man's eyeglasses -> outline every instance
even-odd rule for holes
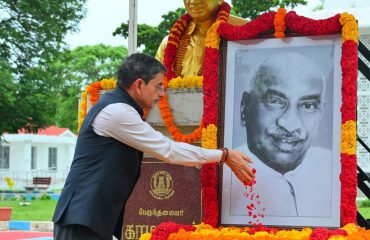
[[[155,87],[157,92],[159,93],[163,93],[161,92],[166,93],[166,89],[167,90],[163,85],[158,85]]]

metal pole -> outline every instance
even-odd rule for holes
[[[128,54],[130,55],[136,52],[137,46],[137,0],[129,0],[129,25],[128,44]]]

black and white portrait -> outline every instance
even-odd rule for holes
[[[227,48],[225,90],[224,145],[244,152],[254,160],[252,167],[256,169],[256,182],[252,189],[259,201],[252,201],[245,196],[246,189],[236,178],[226,166],[223,171],[221,223],[247,225],[250,221],[247,206],[254,202],[254,212],[264,216],[258,220],[265,225],[294,226],[340,226],[340,137],[341,71],[340,67],[341,45],[340,36],[309,37],[287,38],[283,40],[277,39],[252,40],[229,42]]]

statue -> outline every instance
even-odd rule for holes
[[[188,25],[187,28],[180,41],[178,52],[176,54],[176,58],[174,66],[177,76],[185,77],[190,76],[201,76],[203,73],[202,64],[203,54],[205,46],[205,40],[207,31],[216,20],[217,14],[221,5],[225,1],[221,0],[184,0],[184,4],[188,14],[193,18]],[[157,51],[156,58],[162,62],[164,58],[164,53],[167,43],[168,37],[165,37],[162,42]],[[228,19],[228,23],[232,25],[244,25],[248,20],[234,16],[229,15]]]

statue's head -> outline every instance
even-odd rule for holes
[[[192,18],[198,21],[204,21],[209,19],[210,18],[214,17],[218,8],[224,1],[225,0],[183,0],[184,2],[185,8]]]

